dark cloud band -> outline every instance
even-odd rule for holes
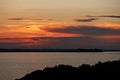
[[[65,33],[79,34],[88,35],[94,36],[101,35],[99,36],[104,35],[120,35],[120,29],[113,29],[101,27],[93,26],[68,26],[65,28],[42,28],[45,30],[51,32]]]

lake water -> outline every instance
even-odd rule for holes
[[[68,53],[64,52],[66,53],[54,52],[10,52],[6,53],[2,52],[4,53],[0,53],[0,80],[15,80],[16,78],[20,78],[24,76],[26,74],[38,69],[42,69],[46,67],[52,67],[59,64],[67,64],[75,66],[78,66],[82,64],[90,64],[92,65],[98,62],[99,61],[103,62],[107,61],[118,60],[120,59],[120,52],[99,52],[89,53],[77,52],[73,53],[75,52]]]

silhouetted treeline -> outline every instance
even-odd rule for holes
[[[0,52],[103,52],[103,50],[101,49],[0,49]]]
[[[15,79],[18,80],[120,80],[120,59],[119,61],[115,61],[109,62],[111,61],[103,63],[99,62],[96,64],[91,66],[87,64],[84,64],[78,67],[73,67],[69,65],[59,65],[52,68],[48,67],[43,70],[38,70],[26,75],[20,79]]]

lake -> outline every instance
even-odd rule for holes
[[[108,61],[119,60],[120,58],[120,52],[94,52],[90,53],[89,51],[89,53],[81,52],[67,52],[69,53],[65,52],[1,52],[0,55],[0,80],[16,80],[14,79],[23,77],[26,74],[31,72],[35,70],[42,69],[44,69],[46,67],[52,67],[59,64],[67,64],[75,66],[78,66],[82,64],[90,64],[92,65],[98,62],[99,61],[103,62]]]

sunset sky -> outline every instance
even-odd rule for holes
[[[0,0],[0,48],[8,48],[13,49],[17,48],[24,49],[67,49],[86,48],[90,48],[111,49],[120,49],[120,0]]]

